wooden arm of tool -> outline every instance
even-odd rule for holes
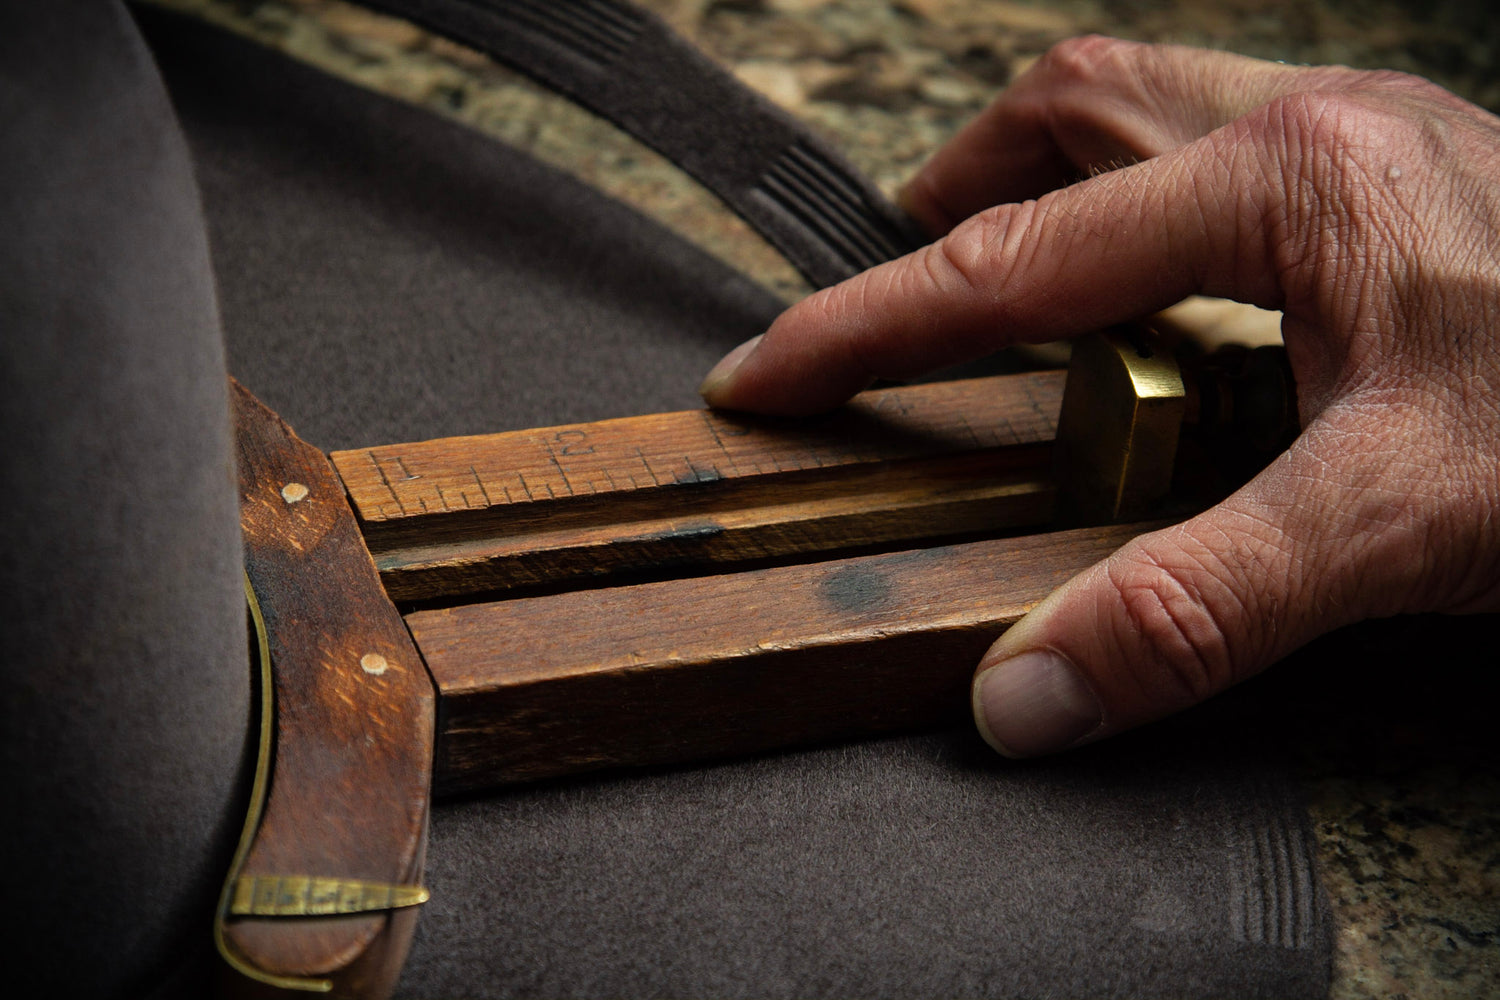
[[[223,991],[237,997],[320,991],[343,997],[381,997],[393,989],[415,926],[416,910],[407,908],[427,898],[419,883],[426,837],[434,730],[434,697],[430,679],[398,613],[384,593],[337,478],[322,453],[296,438],[285,424],[238,385],[232,384],[248,599],[255,623],[261,669],[260,749],[249,817],[221,899],[214,933],[224,964]]]

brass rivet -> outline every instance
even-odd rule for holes
[[[294,504],[306,498],[309,493],[308,487],[303,484],[296,482],[291,482],[282,487],[281,495],[286,502],[290,504]]]
[[[360,665],[365,672],[377,676],[383,674],[388,668],[388,661],[378,653],[368,653],[361,658]]]

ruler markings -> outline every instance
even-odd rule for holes
[[[736,464],[732,455],[726,446],[719,432],[710,410],[702,410],[702,416],[703,422],[719,451],[729,460],[731,473],[735,471]]]
[[[638,445],[635,449],[636,455],[647,472],[651,477],[654,485],[659,487],[661,483],[655,472],[646,458],[641,448]]]
[[[965,416],[959,415],[960,426],[968,436],[976,449],[983,448],[984,446],[981,440]]]
[[[488,491],[483,481],[477,473],[473,465],[470,465],[469,470],[471,475],[478,486],[488,506],[495,506],[495,503]]]
[[[559,461],[550,443],[545,444],[549,459],[552,465],[556,470],[563,484],[568,490],[568,495],[572,496],[574,492],[567,473]]]
[[[393,446],[334,454],[335,465],[351,469],[347,483],[357,510],[371,520],[389,520],[442,510],[470,510],[575,497],[600,496],[716,479],[738,480],[812,470],[826,470],[1019,444],[1047,437],[1054,422],[1062,377],[1009,377],[976,382],[882,390],[855,401],[847,412],[799,424],[738,419],[706,410],[651,415],[614,421]]]
[[[380,478],[381,482],[390,496],[395,502],[400,512],[403,516],[407,514],[404,502],[395,492],[378,458],[377,458],[373,450],[367,452]]]

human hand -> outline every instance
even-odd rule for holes
[[[715,407],[801,415],[834,406],[878,377],[903,378],[1010,345],[1071,336],[1151,313],[1197,292],[1283,311],[1282,331],[1296,379],[1303,431],[1288,451],[1225,502],[1179,525],[1140,537],[1054,592],[996,642],[979,664],[972,697],[980,732],[1002,753],[1025,757],[1083,744],[1182,709],[1250,676],[1325,631],[1366,618],[1422,611],[1473,612],[1500,608],[1500,296],[1500,120],[1427,82],[1398,74],[1283,66],[1220,53],[1085,38],[1058,45],[936,156],[907,189],[903,201],[939,239],[930,246],[809,297],[783,314],[763,336],[734,350],[708,375],[702,394]]]

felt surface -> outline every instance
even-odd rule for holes
[[[237,795],[250,713],[241,559],[224,368],[204,226],[185,146],[150,55],[120,4],[62,1],[0,7],[0,344],[0,485],[7,507],[0,521],[0,627],[7,641],[0,682],[0,766],[6,778],[0,849],[5,862],[5,924],[0,943],[7,992],[14,996],[133,996],[188,975],[208,950],[212,905],[244,813]]]
[[[919,230],[834,150],[761,95],[743,85],[676,34],[658,16],[619,0],[559,4],[545,0],[377,0],[372,4],[495,56],[616,124],[659,151],[715,193],[779,249],[816,286],[831,284],[922,245]]]
[[[697,407],[696,381],[725,351],[761,331],[780,307],[773,295],[626,208],[568,177],[423,112],[370,96],[215,32],[160,15],[147,18],[189,135],[208,213],[232,374],[311,442],[326,450]]]
[[[1331,926],[1309,860],[1307,823],[1281,772],[1216,739],[1213,724],[1189,721],[1050,761],[1016,765],[993,758],[970,733],[908,737],[699,767],[582,779],[439,805],[434,815],[427,882],[431,888],[400,996],[862,995],[1321,995],[1327,988]],[[152,34],[190,137],[208,210],[232,370],[311,441],[332,448],[695,406],[695,381],[726,348],[757,332],[777,308],[770,296],[626,209],[483,138],[167,18],[152,18]]]
[[[1019,765],[999,759],[971,733],[888,739],[719,765],[556,784],[448,804],[436,816],[426,881],[432,891],[403,980],[401,996],[745,996],[749,997],[1002,996],[1319,996],[1326,978],[1326,917],[1311,877],[1305,823],[1273,773],[1181,728],[1138,736],[1063,759]]]

